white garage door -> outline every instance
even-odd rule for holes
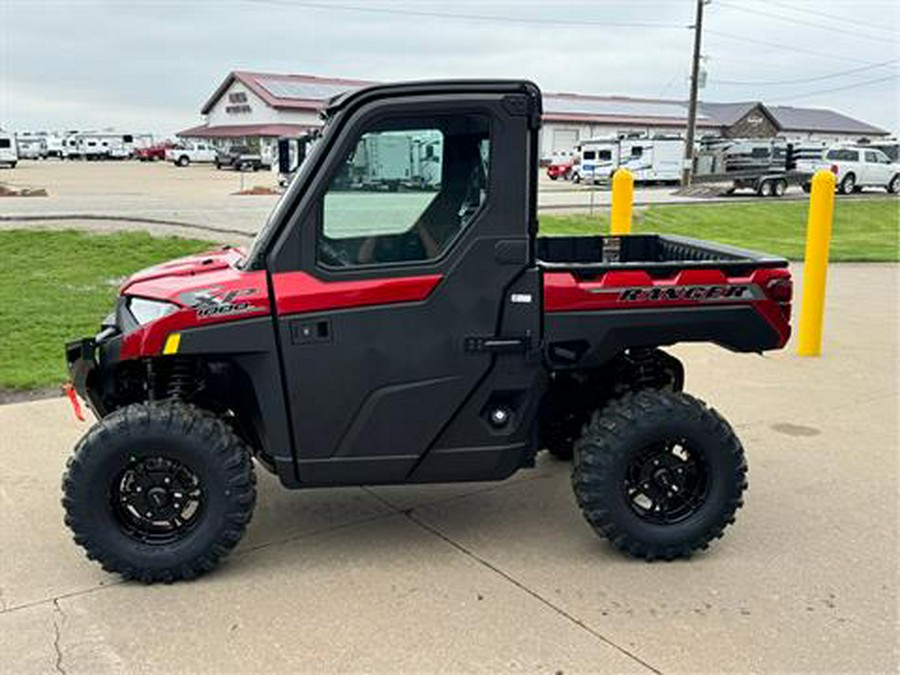
[[[578,143],[579,138],[578,129],[556,128],[553,131],[553,153],[571,152]]]

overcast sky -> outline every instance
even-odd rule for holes
[[[13,130],[115,128],[124,131],[170,133],[199,123],[199,108],[230,70],[239,69],[385,80],[492,76],[533,79],[545,90],[646,97],[687,98],[695,0],[566,1],[518,2],[347,0],[296,2],[292,0],[94,1],[0,0],[0,126]],[[714,0],[706,8],[703,45],[708,82],[700,97],[711,101],[753,100],[834,109],[896,132],[900,126],[900,46],[900,3],[895,0],[780,0]]]

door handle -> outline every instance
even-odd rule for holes
[[[289,323],[291,343],[297,345],[310,344],[327,342],[331,342],[331,327],[330,320],[326,319],[314,320],[316,321],[294,320]]]

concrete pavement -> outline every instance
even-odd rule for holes
[[[709,551],[689,561],[654,565],[624,559],[595,537],[579,515],[568,482],[568,466],[543,455],[538,467],[503,483],[286,491],[260,470],[259,505],[244,542],[214,573],[194,583],[147,587],[121,582],[85,559],[62,524],[58,480],[73,443],[83,431],[61,398],[0,407],[0,652],[0,673],[395,671],[667,672],[897,672],[898,500],[898,265],[835,265],[830,269],[825,351],[821,359],[798,359],[792,349],[763,357],[731,354],[704,344],[673,349],[686,364],[688,390],[713,404],[733,423],[747,448],[751,485],[736,524]]]

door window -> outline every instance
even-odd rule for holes
[[[332,178],[322,202],[322,221],[317,248],[317,262],[330,267],[353,267],[429,261],[440,257],[472,221],[487,197],[490,147],[487,117],[466,115],[441,120],[430,119],[385,124],[364,132]]]
[[[865,154],[865,158],[866,162],[873,163],[877,163],[877,157],[875,152],[873,151],[866,151]]]

